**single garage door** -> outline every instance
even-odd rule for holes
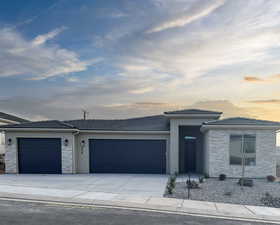
[[[50,174],[56,174],[61,173],[62,169],[61,168],[61,139],[57,138],[18,138],[18,157],[19,173],[27,173]]]
[[[162,174],[166,173],[166,140],[138,140],[116,139],[89,139],[90,159],[90,172],[93,173],[147,173]]]

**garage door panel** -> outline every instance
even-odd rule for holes
[[[52,174],[61,173],[61,139],[57,138],[18,138],[18,153],[19,173],[29,173],[48,174]]]
[[[166,173],[166,162],[165,158],[166,146],[166,140],[138,140],[116,139],[95,139],[89,141],[90,151],[90,172],[97,173]]]

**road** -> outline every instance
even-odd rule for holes
[[[79,225],[153,225],[227,225],[264,225],[264,223],[247,222],[226,220],[222,219],[209,218],[190,216],[176,215],[151,212],[146,212],[118,209],[83,207],[65,206],[41,203],[20,202],[10,201],[4,201],[0,200],[0,224],[4,225],[68,225],[72,224]]]

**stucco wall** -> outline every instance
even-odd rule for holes
[[[74,152],[74,141],[73,134],[69,133],[49,132],[6,132],[5,135],[6,143],[9,138],[13,139],[12,140],[12,144],[10,145],[5,145],[6,153],[5,155],[6,173],[18,173],[18,153],[17,138],[61,138],[62,142],[61,146],[62,148],[62,173],[75,173],[74,166],[75,157]],[[69,140],[68,146],[64,146],[63,141],[63,140],[67,139]]]
[[[276,176],[276,134],[274,130],[239,130],[235,129],[231,130],[217,130],[208,130],[206,137],[206,141],[208,154],[208,172],[211,177],[216,177],[223,173],[230,177],[241,177],[242,167],[237,165],[229,165],[229,154],[230,134],[252,134],[256,135],[256,166],[245,166],[245,177],[264,177],[268,175]]]
[[[204,122],[209,121],[212,119],[202,118],[191,119],[189,118],[171,118],[170,121],[170,172],[173,174],[177,172],[179,172],[179,126],[199,126]]]
[[[89,173],[89,139],[128,139],[157,140],[166,140],[166,150],[167,154],[166,161],[166,169],[168,174],[169,172],[169,134],[128,134],[130,133],[124,134],[95,134],[85,133],[79,135],[77,141],[76,156],[77,154],[77,173]],[[85,143],[85,144],[83,148],[81,147],[81,143],[84,139]]]

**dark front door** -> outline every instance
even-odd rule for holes
[[[54,174],[61,173],[62,169],[61,164],[61,139],[57,138],[18,138],[18,159],[19,173],[27,173],[50,174]]]
[[[89,139],[90,159],[90,172],[93,173],[149,173],[162,174],[166,173],[166,140],[138,140],[116,139]]]
[[[196,171],[196,140],[194,139],[185,139],[184,151],[185,159],[185,173],[194,172]]]

